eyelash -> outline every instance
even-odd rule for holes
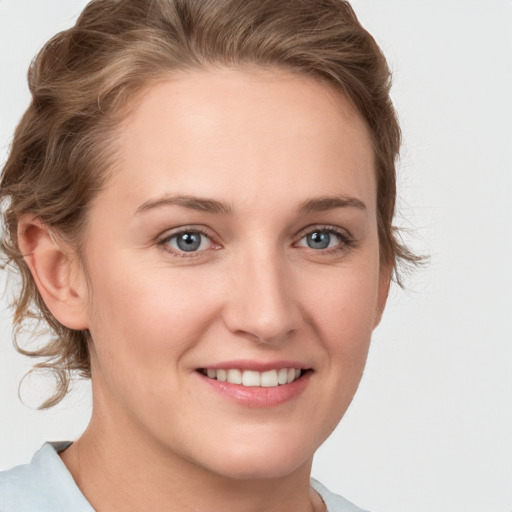
[[[339,244],[331,248],[321,249],[315,249],[307,247],[305,248],[315,253],[328,254],[338,254],[356,246],[357,242],[353,236],[348,231],[333,227],[334,226],[316,225],[309,226],[301,232],[299,242],[309,235],[318,232],[336,235],[340,240]]]
[[[221,246],[214,243],[212,234],[203,228],[194,226],[185,226],[174,232],[167,234],[157,242],[157,245],[167,252],[177,257],[187,258],[194,257],[199,257],[209,250],[215,250]],[[314,225],[308,227],[299,234],[299,238],[297,243],[301,241],[309,235],[318,232],[336,235],[341,240],[335,247],[323,249],[315,249],[308,247],[303,247],[313,253],[328,254],[337,254],[356,246],[357,242],[351,234],[347,231],[330,226],[320,225]],[[209,239],[212,245],[217,245],[217,247],[205,249],[198,251],[182,251],[172,248],[168,245],[170,241],[176,237],[186,233],[197,233]]]
[[[191,252],[176,250],[168,245],[171,240],[180,235],[187,233],[199,234],[209,239],[212,245],[218,245],[213,242],[212,234],[203,228],[194,226],[185,226],[176,231],[167,234],[161,239],[157,243],[162,249],[174,256],[183,258],[198,257],[211,248],[209,249],[198,251],[189,251]]]

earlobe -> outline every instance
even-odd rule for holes
[[[38,290],[46,305],[56,319],[66,327],[77,330],[88,329],[86,310],[87,301],[85,280],[75,252],[54,234],[50,228],[32,215],[26,214],[21,217],[18,226],[18,244],[26,263],[29,268]]]

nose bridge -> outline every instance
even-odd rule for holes
[[[260,245],[257,249],[244,252],[240,257],[232,277],[236,291],[233,295],[228,306],[227,317],[228,327],[234,332],[247,334],[263,342],[275,342],[285,337],[297,328],[300,320],[300,312],[294,295],[292,274],[287,264],[286,257],[270,244]]]

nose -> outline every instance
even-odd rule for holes
[[[243,257],[232,271],[229,280],[231,291],[224,310],[224,320],[227,327],[233,333],[254,339],[264,343],[279,343],[289,338],[300,326],[302,318],[298,300],[295,293],[293,273],[284,260],[277,255],[270,253],[266,255],[259,254]]]

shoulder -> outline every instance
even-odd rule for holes
[[[318,492],[325,504],[328,512],[368,512],[359,508],[341,496],[331,492],[324,486],[319,482],[311,478],[311,484],[314,489]]]
[[[80,492],[72,477],[58,455],[58,452],[66,448],[71,443],[47,443],[36,453],[29,464],[21,465],[4,472],[0,472],[0,512],[94,512]]]

